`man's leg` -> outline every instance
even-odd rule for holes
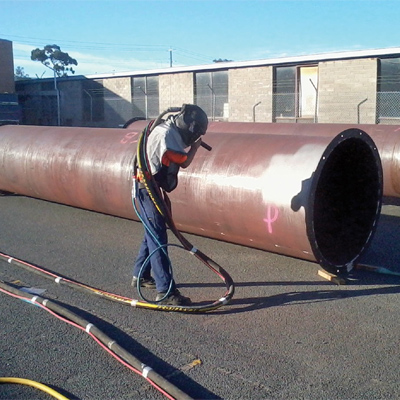
[[[141,216],[144,222],[150,228],[151,233],[145,228],[145,240],[147,244],[147,250],[149,255],[154,251],[150,259],[151,268],[153,276],[156,282],[156,288],[158,292],[166,292],[168,289],[172,278],[170,268],[169,260],[166,254],[168,251],[167,246],[168,241],[166,225],[163,216],[158,212],[149,195],[145,189],[141,189],[139,192],[141,211]],[[160,246],[165,246],[165,247],[160,248]],[[173,282],[173,288],[175,286]]]
[[[133,270],[133,275],[134,277],[138,277],[141,269],[144,263],[149,255],[149,252],[146,237],[146,233],[145,231],[143,240],[141,244],[137,258],[136,258]],[[141,277],[147,279],[151,278],[151,273],[150,275],[151,268],[151,264],[152,263],[148,262],[143,271]]]

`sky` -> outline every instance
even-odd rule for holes
[[[174,67],[212,64],[214,59],[226,59],[236,61],[245,61],[326,53],[400,47],[400,0],[166,0],[67,0],[44,1],[40,0],[0,0],[0,39],[13,41],[14,67],[21,66],[30,77],[52,77],[54,73],[39,62],[30,60],[31,51],[54,43],[76,60],[75,75],[109,74],[132,71],[143,71],[170,67],[171,59]]]

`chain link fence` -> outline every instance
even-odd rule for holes
[[[400,123],[400,92],[377,92],[377,123]]]
[[[245,122],[312,123],[381,124],[400,124],[400,92],[380,92],[369,94],[346,92],[320,93],[312,99],[302,98],[296,93],[273,94],[270,89],[264,92],[260,91],[256,94],[251,92],[235,95],[220,95],[216,94],[196,96],[191,99],[184,99],[178,104],[166,104],[165,99],[161,110],[159,97],[134,99],[124,98],[113,92],[106,90],[95,92],[89,92],[90,96],[85,92],[71,92],[60,90],[61,100],[59,110],[55,92],[37,93],[27,96],[20,96],[20,103],[22,107],[22,123],[28,125],[57,125],[59,112],[61,125],[70,126],[118,127],[134,117],[149,118],[154,118],[167,107],[180,106],[184,103],[192,101],[202,107],[212,121]]]

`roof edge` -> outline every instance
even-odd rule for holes
[[[392,47],[390,48],[376,49],[349,51],[343,51],[324,53],[319,53],[308,55],[284,57],[246,61],[232,61],[190,66],[170,67],[148,70],[139,70],[115,73],[103,74],[97,74],[85,75],[85,77],[90,79],[99,78],[103,78],[120,77],[138,75],[148,75],[174,73],[187,72],[203,70],[212,70],[216,69],[249,67],[275,65],[279,64],[298,63],[322,61],[336,59],[361,58],[384,56],[400,54],[400,47]]]
[[[70,76],[60,79],[96,79],[119,78],[131,76],[156,75],[190,72],[240,68],[249,67],[270,66],[282,64],[287,64],[319,62],[332,60],[336,60],[390,56],[400,56],[400,47],[393,47],[389,48],[374,49],[350,51],[341,51],[325,53],[320,53],[300,56],[280,57],[247,61],[232,61],[190,66],[168,67],[158,69],[138,70],[133,70],[124,72],[100,74],[95,74]],[[30,82],[47,79],[49,80],[54,78],[42,78],[38,79],[29,79]]]

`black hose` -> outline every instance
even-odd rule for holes
[[[211,304],[199,306],[177,306],[161,305],[137,300],[112,293],[90,286],[55,273],[49,270],[0,252],[0,258],[3,259],[10,264],[18,266],[51,280],[60,285],[64,285],[92,294],[97,295],[109,300],[127,305],[138,308],[142,308],[163,311],[198,312],[205,312],[214,310],[227,303],[223,297]]]
[[[176,227],[170,212],[169,199],[166,193],[161,191],[150,170],[148,161],[146,148],[147,138],[158,123],[160,123],[162,116],[171,111],[171,109],[167,109],[155,121],[151,121],[142,133],[139,139],[137,148],[136,159],[138,166],[142,173],[143,183],[157,209],[164,218],[167,225],[181,243],[185,249],[193,254],[224,281],[227,290],[223,297],[213,304],[213,307],[218,307],[229,302],[234,294],[234,283],[231,277],[223,268],[210,258],[192,245],[181,233]],[[210,305],[195,307],[197,310],[201,310],[203,306],[206,310]],[[189,305],[189,309],[194,307]],[[182,307],[180,306],[170,306],[173,307]]]
[[[34,272],[46,278],[51,279],[58,284],[61,284],[103,297],[109,300],[140,308],[150,309],[164,311],[189,312],[205,312],[212,311],[224,305],[228,304],[234,293],[234,282],[228,273],[214,261],[192,245],[176,228],[168,207],[166,201],[170,202],[167,196],[164,192],[165,200],[159,188],[151,174],[145,173],[150,177],[145,179],[144,183],[154,203],[165,219],[167,224],[186,250],[192,253],[223,280],[226,286],[226,292],[222,297],[212,303],[201,305],[179,306],[165,305],[144,301],[137,300],[112,293],[79,282],[60,275],[41,267],[0,252],[0,257],[9,263]],[[142,166],[148,172],[146,151],[143,152],[143,141],[150,132],[150,128],[154,127],[153,120],[144,130],[138,142],[138,152],[135,158],[140,166]],[[169,112],[173,112],[179,110],[178,108],[170,108],[160,115],[156,121],[161,122],[162,116]]]
[[[21,291],[11,286],[0,280],[0,287],[4,292],[8,292],[20,297],[28,300],[34,304],[39,304],[79,326],[99,340],[105,346],[119,357],[129,364],[145,378],[153,382],[164,390],[176,399],[183,400],[193,399],[155,371],[150,367],[144,364],[98,328],[94,325],[66,308],[47,299]]]

